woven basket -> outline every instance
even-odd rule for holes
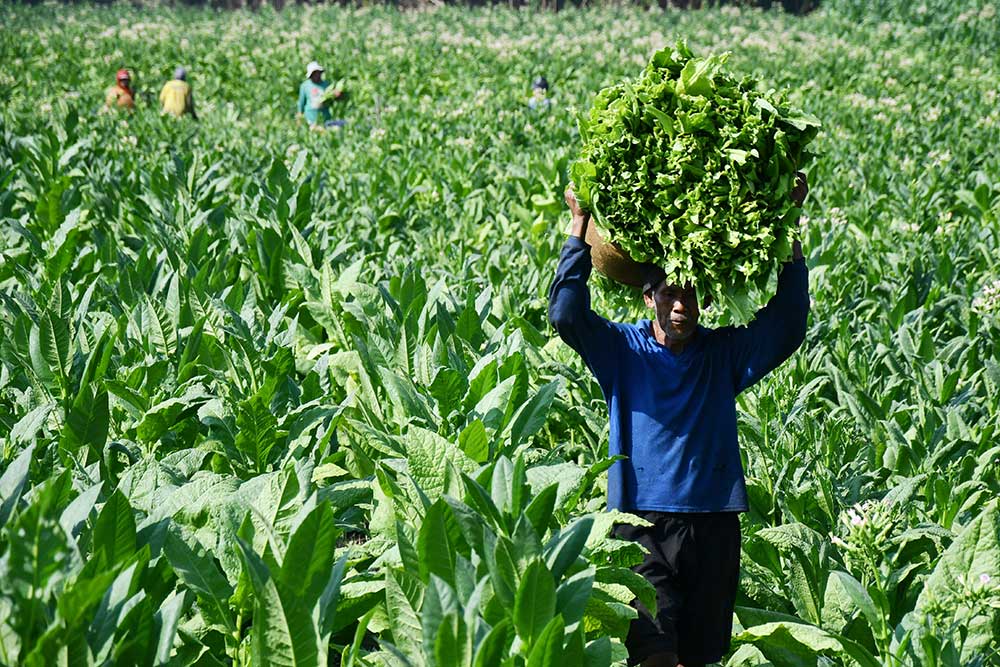
[[[641,289],[650,266],[635,261],[617,245],[604,240],[592,220],[587,229],[585,241],[591,246],[591,254],[593,267],[609,278],[623,284]]]

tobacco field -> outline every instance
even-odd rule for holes
[[[739,398],[740,435],[752,510],[743,516],[742,573],[729,667],[960,667],[1000,665],[1000,26],[993,1],[831,0],[806,17],[730,7],[693,11],[608,7],[545,13],[505,9],[296,7],[280,13],[71,5],[0,5],[0,665],[245,665],[389,667],[528,667],[624,665],[631,600],[652,598],[653,590],[631,571],[640,547],[608,537],[617,516],[605,511],[607,412],[599,386],[546,322],[547,292],[569,220],[561,197],[580,143],[576,120],[601,88],[634,75],[655,51],[682,38],[698,53],[731,52],[729,63],[821,120],[802,230],[813,302],[805,345],[777,371]],[[333,111],[344,127],[316,133],[295,120],[296,90],[309,60],[318,60],[349,94]],[[178,64],[188,68],[200,121],[160,116],[155,96]],[[596,311],[615,319],[638,319],[642,307],[597,277],[591,282]],[[130,67],[139,95],[134,114],[100,112],[117,68]],[[528,109],[531,80],[543,74],[551,84],[549,108]]]

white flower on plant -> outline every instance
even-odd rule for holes
[[[979,295],[975,297],[972,303],[972,309],[977,312],[984,315],[991,314],[1000,313],[1000,278],[983,286]]]
[[[983,573],[979,575],[979,582],[984,585],[986,585],[990,583],[991,582],[991,578],[989,574]]]

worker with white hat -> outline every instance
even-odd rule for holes
[[[193,100],[192,87],[187,81],[187,70],[183,67],[177,67],[174,73],[174,78],[165,84],[160,94],[160,100],[163,113],[179,117],[190,114],[193,119],[197,120]]]
[[[327,105],[328,97],[326,93],[329,83],[323,80],[324,69],[315,60],[307,65],[306,71],[307,79],[300,85],[298,101],[298,113],[304,116],[307,122],[313,126],[321,126],[331,120],[331,115]],[[339,91],[333,91],[333,97],[339,97]]]

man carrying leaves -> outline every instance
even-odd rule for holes
[[[628,457],[613,464],[608,476],[608,508],[638,515],[651,526],[617,525],[615,535],[641,544],[648,552],[638,570],[657,590],[657,609],[649,610],[636,601],[638,613],[626,638],[630,665],[649,667],[693,667],[719,661],[729,649],[740,562],[740,513],[749,509],[737,435],[736,396],[785,361],[804,341],[809,308],[808,275],[799,241],[794,242],[792,259],[781,268],[776,294],[747,326],[710,329],[698,325],[699,309],[694,286],[670,284],[663,270],[649,265],[643,291],[645,305],[653,310],[654,318],[633,324],[610,322],[592,311],[587,283],[592,267],[590,247],[584,240],[590,219],[569,189],[565,197],[574,219],[549,294],[549,318],[561,338],[580,355],[602,388],[610,416],[609,454]],[[800,208],[808,189],[802,174],[791,196]]]

